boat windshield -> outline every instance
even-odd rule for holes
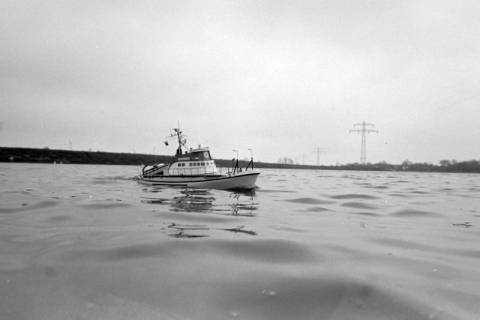
[[[204,151],[194,151],[187,153],[184,154],[180,156],[177,155],[176,160],[177,161],[207,161],[212,160],[210,154],[211,153],[208,150]]]
[[[196,160],[205,161],[211,160],[211,159],[209,151],[200,151],[196,152],[192,152],[190,155],[190,159],[192,160]]]

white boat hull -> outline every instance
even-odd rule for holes
[[[261,173],[253,171],[255,172],[243,172],[230,175],[209,175],[193,177],[185,176],[167,176],[151,178],[146,178],[142,176],[138,177],[140,182],[152,185],[181,186],[194,188],[217,189],[221,189],[225,190],[232,189],[251,189],[255,188],[255,184],[258,176]]]

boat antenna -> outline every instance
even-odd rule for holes
[[[236,153],[236,159],[233,159],[233,173],[234,175],[239,168],[239,162],[238,157],[239,153],[237,149],[232,149],[232,151]]]
[[[252,170],[254,169],[253,156],[253,149],[249,148],[248,150],[250,151],[251,158],[249,163],[247,165],[245,169],[246,172],[251,165]]]

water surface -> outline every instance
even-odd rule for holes
[[[216,190],[193,190],[144,186],[131,179],[139,168],[128,166],[60,165],[32,164],[0,164],[0,319],[480,319],[480,299],[480,176],[471,174],[321,171],[293,170],[263,170],[256,192],[240,193]]]

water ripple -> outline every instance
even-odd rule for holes
[[[265,239],[253,241],[240,240],[236,241],[222,240],[214,240],[212,239],[199,242],[167,242],[139,244],[107,249],[101,249],[78,251],[68,254],[68,258],[101,260],[112,261],[134,259],[140,259],[160,257],[169,257],[196,252],[202,255],[227,255],[237,260],[250,260],[262,263],[298,263],[310,261],[315,261],[319,259],[318,253],[313,252],[307,248],[292,241],[277,239]],[[200,226],[197,230],[204,230]]]
[[[393,216],[402,217],[436,217],[441,216],[441,214],[432,212],[419,210],[411,209],[406,209],[402,210],[396,211],[390,214]]]
[[[296,203],[307,204],[330,204],[335,203],[334,201],[311,198],[306,197],[304,198],[300,198],[290,199],[284,200],[284,201]]]
[[[340,206],[347,207],[348,207],[360,209],[378,209],[378,207],[374,205],[361,202],[348,202],[344,203]]]
[[[56,206],[60,203],[59,202],[51,200],[46,200],[30,205],[27,203],[22,203],[21,207],[13,208],[0,208],[0,214],[3,213],[17,213],[19,212],[32,210],[49,208],[50,207]]]
[[[378,197],[372,195],[362,194],[342,194],[340,195],[336,195],[331,197],[331,198],[336,199],[378,199]]]

